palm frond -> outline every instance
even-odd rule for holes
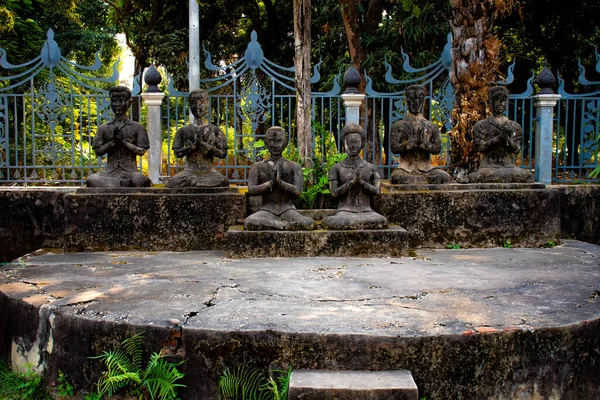
[[[176,383],[174,383],[185,375],[178,371],[177,367],[183,363],[169,363],[163,359],[163,356],[158,353],[153,353],[145,371],[145,377],[142,384],[148,391],[153,399],[157,396],[162,399],[176,399],[176,387],[185,387],[185,385]]]
[[[120,374],[111,374],[107,371],[105,371],[102,376],[97,383],[99,390],[98,394],[101,396],[107,394],[109,398],[117,391],[122,388],[133,383],[141,383],[141,381],[138,373],[133,372],[129,372]]]
[[[142,358],[143,348],[142,343],[144,332],[140,332],[128,338],[127,338],[122,342],[122,346],[126,353],[131,357],[131,361],[132,365],[135,370],[140,370],[142,367]]]
[[[218,384],[219,392],[219,399],[222,395],[224,399],[239,400],[251,400],[260,399],[260,395],[261,389],[264,384],[264,379],[259,371],[254,369],[251,369],[244,365],[232,369],[226,369],[220,379]]]

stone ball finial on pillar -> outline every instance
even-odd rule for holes
[[[156,67],[152,64],[146,71],[144,75],[144,81],[148,86],[146,92],[152,93],[161,92],[158,86],[162,82],[162,77]]]
[[[359,93],[358,87],[361,83],[362,79],[358,70],[354,66],[352,62],[350,66],[346,71],[343,78],[343,84],[345,89],[344,93],[355,94]]]
[[[554,76],[550,70],[545,65],[540,73],[539,73],[534,82],[536,84],[541,88],[538,94],[555,94],[551,87],[555,84],[556,80]]]

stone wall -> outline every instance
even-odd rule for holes
[[[224,249],[227,226],[236,224],[245,216],[246,202],[242,190],[230,195],[214,193],[210,196],[186,193],[168,195],[165,189],[148,195],[153,201],[149,203],[136,194],[120,196],[85,193],[76,194],[76,188],[11,188],[0,188],[0,255],[0,262],[6,262],[43,247],[77,250],[98,250],[112,247],[183,250],[188,249]],[[386,192],[375,202],[375,209],[408,230],[414,236],[412,247],[438,247],[453,243],[463,246],[501,246],[507,239],[516,245],[532,245],[539,244],[519,239],[548,228],[546,236],[553,235],[556,229],[553,220],[545,220],[543,215],[560,215],[560,236],[600,244],[600,185],[559,185],[526,193],[513,190],[490,193],[483,190],[427,191],[405,191],[402,195]],[[498,224],[507,224],[503,234]],[[536,242],[544,241],[544,237],[538,236]],[[111,231],[115,237],[104,236]],[[65,210],[66,200],[70,210]]]
[[[416,187],[389,185],[384,187],[381,195],[375,201],[375,209],[389,219],[390,223],[397,223],[410,232],[410,247],[415,248],[436,248],[457,245],[461,247],[496,247],[505,245],[529,247],[538,247],[550,242],[558,242],[560,238],[560,199],[558,190],[544,188],[541,184],[480,184],[476,185],[423,185]]]
[[[548,187],[558,190],[560,194],[561,222],[561,236],[564,238],[570,238],[584,241],[600,245],[600,185],[557,185]]]
[[[146,189],[142,190],[130,189],[81,189],[65,196],[65,213],[64,250],[71,252],[76,251],[125,250],[131,248],[153,251],[161,250],[178,251],[224,249],[227,229],[245,216],[246,205],[245,195],[232,188],[204,189]]]
[[[64,194],[75,191],[75,188],[68,189],[58,188],[11,188],[0,188],[0,243],[0,262],[7,262],[42,247],[61,248],[64,226]]]

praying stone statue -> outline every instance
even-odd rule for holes
[[[425,87],[418,85],[410,85],[406,91],[406,100],[409,111],[403,120],[395,122],[392,126],[390,135],[392,152],[401,154],[398,167],[393,171],[390,179],[392,184],[435,184],[452,182],[453,180],[447,172],[432,165],[430,159],[431,154],[439,154],[441,150],[441,138],[438,126],[424,118],[422,112],[425,96]]]
[[[198,89],[190,92],[189,97],[190,110],[194,117],[194,124],[187,125],[177,130],[172,147],[176,157],[186,157],[184,170],[171,177],[166,186],[170,188],[191,187],[225,187],[229,185],[228,179],[214,168],[214,157],[223,158],[227,157],[227,138],[217,126],[206,122],[206,116],[208,109],[208,94],[206,90]]]
[[[514,155],[519,153],[521,149],[522,135],[521,126],[503,115],[507,107],[508,91],[505,87],[497,86],[489,89],[489,100],[492,113],[487,119],[477,122],[474,127],[474,142],[475,148],[481,155],[481,160],[478,170],[467,175],[468,182],[475,183],[528,183],[534,181],[533,175],[530,171],[517,167],[514,162]]]
[[[139,123],[128,119],[126,115],[131,103],[131,91],[126,86],[115,86],[109,89],[109,93],[114,119],[100,126],[94,139],[93,146],[97,156],[107,155],[107,163],[104,170],[89,176],[86,181],[87,187],[143,187],[152,186],[149,178],[138,171],[137,157],[143,155],[149,148],[149,139],[145,128]]]
[[[367,162],[360,157],[360,153],[366,140],[366,133],[360,125],[351,123],[344,126],[341,132],[341,136],[345,146],[346,158],[332,167],[329,173],[330,189],[332,196],[339,198],[338,206],[335,215],[324,218],[322,224],[325,228],[333,230],[371,229],[385,229],[389,225],[386,218],[372,210],[370,205],[372,196],[380,194],[380,177],[373,164]]]
[[[311,218],[303,216],[297,211],[294,205],[295,201],[302,192],[303,188],[303,177],[301,165],[283,158],[282,153],[287,145],[287,134],[283,128],[274,125],[266,131],[265,144],[270,153],[270,157],[263,161],[257,162],[251,168],[248,181],[248,193],[255,196],[262,195],[262,205],[259,211],[247,217],[244,226],[245,230],[313,230],[316,226],[315,221]]]

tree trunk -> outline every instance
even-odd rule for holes
[[[295,56],[294,60],[296,73],[295,77],[296,87],[297,109],[297,126],[298,148],[303,167],[311,168],[313,164],[312,159],[313,154],[311,120],[311,86],[310,82],[311,74],[310,60],[311,50],[311,0],[294,0],[294,26],[295,48]]]
[[[347,38],[350,56],[354,66],[360,74],[362,79],[357,89],[362,93],[365,93],[366,82],[364,74],[364,65],[367,59],[369,52],[368,47],[360,40],[364,36],[371,36],[375,35],[383,14],[383,0],[374,0],[357,2],[356,0],[339,0],[340,8]],[[378,125],[376,116],[373,115],[372,109],[367,109],[368,105],[366,100],[361,107],[361,115],[365,115],[365,108],[366,110],[367,119],[365,129],[367,134],[366,151],[364,158],[378,166],[382,161],[381,147],[381,140],[377,129]],[[360,14],[359,3],[364,9],[364,19]]]
[[[362,79],[358,89],[361,93],[364,93],[366,84],[364,74],[363,65],[367,57],[367,48],[361,43],[361,37],[364,31],[362,23],[360,21],[356,0],[339,0],[340,8],[345,29],[351,59],[354,66],[360,74]]]
[[[513,8],[514,0],[451,0],[452,16],[450,23],[453,32],[452,55],[452,68],[450,72],[450,79],[456,93],[456,101],[452,116],[455,125],[449,133],[451,139],[450,162],[450,170],[455,176],[460,173],[467,173],[476,169],[480,158],[474,148],[473,139],[473,127],[476,122],[486,117],[486,109],[489,83],[498,80],[500,42],[492,32],[494,22],[499,15],[505,14]]]

